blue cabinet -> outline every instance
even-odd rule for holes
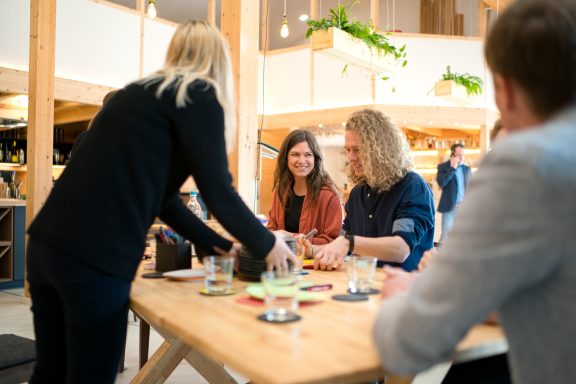
[[[24,268],[25,238],[25,206],[18,206],[2,205],[0,208],[0,289],[15,288],[24,286],[24,277],[25,273]]]

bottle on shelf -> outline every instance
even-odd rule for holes
[[[201,220],[203,220],[203,212],[201,207],[197,199],[197,197],[198,193],[196,191],[192,191],[189,196],[189,200],[188,201],[187,206],[191,211],[193,213]]]
[[[16,142],[16,140],[13,140],[11,152],[11,156],[10,161],[12,163],[18,163],[18,150]]]

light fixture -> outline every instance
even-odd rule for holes
[[[307,14],[303,14],[299,16],[299,20],[303,22],[307,21],[309,19],[309,15]]]
[[[157,11],[156,7],[155,0],[149,0],[149,2],[146,14],[150,19],[154,19],[157,15]]]
[[[284,0],[284,11],[281,24],[280,34],[282,38],[287,38],[289,35],[289,30],[288,23],[286,15],[286,0]]]

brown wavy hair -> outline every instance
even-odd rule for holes
[[[402,131],[392,123],[388,117],[378,110],[370,109],[364,109],[351,114],[346,124],[345,130],[353,132],[358,136],[361,161],[364,169],[364,176],[360,177],[356,175],[350,165],[347,166],[347,174],[350,181],[355,184],[366,183],[370,186],[382,190],[388,190],[405,177],[408,172],[412,170],[413,166],[405,137]]]
[[[284,207],[291,193],[292,194],[292,186],[294,182],[294,177],[288,166],[288,155],[291,148],[300,143],[307,142],[314,156],[314,168],[306,178],[307,193],[310,197],[308,201],[310,206],[318,202],[320,191],[324,186],[329,188],[339,195],[339,191],[335,183],[324,168],[323,161],[323,157],[318,143],[314,135],[308,130],[299,129],[290,132],[283,142],[280,149],[274,176],[273,190],[277,195],[282,206]]]

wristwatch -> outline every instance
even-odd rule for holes
[[[345,232],[344,235],[344,239],[345,237],[348,241],[349,243],[349,248],[347,254],[349,256],[353,254],[354,246],[354,235],[353,235],[349,232]]]

